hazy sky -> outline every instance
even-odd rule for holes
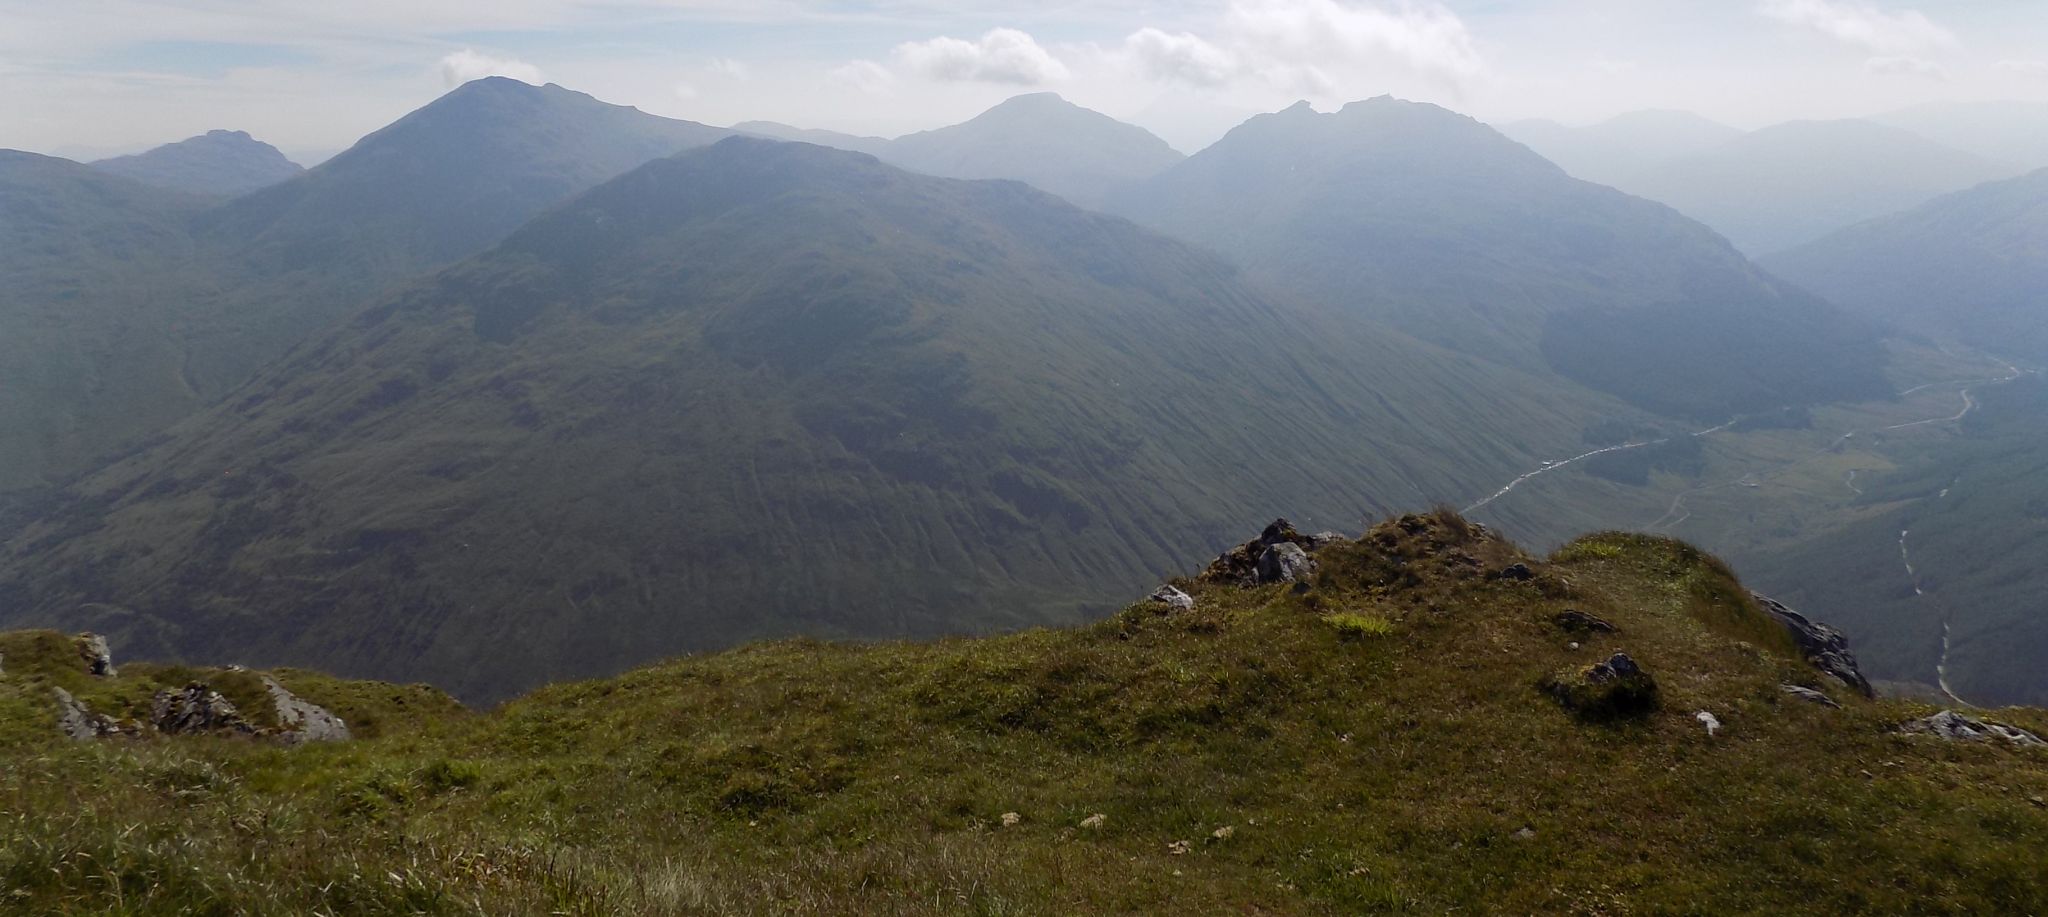
[[[1247,115],[1307,98],[1321,107],[1385,93],[1440,103],[1491,121],[1540,116],[1581,123],[1637,108],[1687,108],[1746,128],[1795,117],[1862,116],[1935,100],[2048,99],[2048,0],[1219,0],[1156,0],[1134,3],[847,0],[0,0],[0,146],[79,156],[130,151],[217,128],[246,129],[292,153],[334,152],[466,79],[493,73],[565,85],[651,112],[719,124],[755,118],[888,135],[959,121],[1016,92],[1047,90],[1151,128],[1184,149],[1198,148]]]

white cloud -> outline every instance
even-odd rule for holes
[[[1901,75],[1923,77],[1938,80],[1948,80],[1950,75],[1947,70],[1939,64],[1925,59],[1908,56],[1881,56],[1871,58],[1865,63],[1866,70],[1871,73],[1881,75]]]
[[[1066,79],[1069,74],[1067,67],[1042,47],[1027,33],[1015,29],[999,28],[988,32],[975,42],[946,36],[899,45],[894,52],[896,59],[909,71],[931,79],[946,82],[981,82],[1033,86]]]
[[[1485,64],[1465,23],[1441,3],[1408,1],[1391,6],[1341,4],[1334,0],[1236,0],[1225,20],[1229,33],[1271,63],[1285,68],[1396,65],[1400,68],[1455,81],[1473,78],[1485,72]]]
[[[1917,10],[1886,11],[1856,0],[1763,0],[1757,10],[1766,17],[1787,24],[1816,30],[1836,40],[1880,55],[1901,56],[1930,50],[1954,48],[1961,44],[1956,35]]]
[[[1999,60],[1992,65],[1993,69],[1999,72],[2026,77],[2039,78],[2048,78],[2048,61],[2040,60]]]
[[[678,98],[685,100],[694,100],[700,96],[700,90],[693,84],[686,82],[677,82],[672,88],[673,94]]]
[[[753,73],[743,62],[729,58],[714,58],[706,64],[706,69],[714,75],[727,80],[738,82],[749,80]]]
[[[1189,33],[1170,33],[1149,26],[1127,36],[1121,53],[1137,72],[1152,79],[1183,82],[1202,87],[1214,87],[1226,84],[1241,71],[1241,64],[1235,55],[1199,36]]]
[[[491,57],[469,48],[443,56],[438,65],[444,82],[451,87],[489,76],[502,76],[537,85],[545,83],[545,77],[537,67],[516,59]]]
[[[1414,74],[1437,82],[1462,83],[1486,73],[1486,64],[1463,20],[1435,0],[1396,0],[1370,3],[1341,0],[1234,0],[1208,35],[1146,27],[1131,34],[1110,53],[1124,68],[1148,79],[1213,88],[1249,79],[1292,94],[1327,96],[1365,86],[1384,86],[1387,80]]]
[[[896,81],[895,77],[884,65],[868,60],[855,60],[830,70],[830,76],[836,81],[850,85],[863,92],[877,95],[886,93],[892,89]]]

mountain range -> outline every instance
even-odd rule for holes
[[[1141,222],[1225,252],[1266,285],[1347,314],[1388,324],[1440,345],[1531,372],[1550,373],[1659,413],[1712,420],[1786,404],[1886,395],[1874,332],[1817,299],[1766,276],[1707,228],[1659,205],[1579,180],[1485,125],[1432,105],[1380,98],[1322,115],[1305,103],[1248,121],[1214,145],[1119,199],[1118,208]]]
[[[1115,194],[1163,171],[1185,158],[1162,140],[1143,129],[1081,107],[1051,92],[1016,96],[963,123],[886,140],[763,122],[734,125],[736,131],[872,154],[901,168],[947,178],[1021,180],[1085,207],[1099,208]]]
[[[1339,526],[1396,500],[1426,502],[1477,493],[1614,408],[1370,327],[1331,327],[1315,315],[1263,300],[1218,259],[1016,183],[965,182],[913,175],[858,154],[739,137],[644,166],[553,209],[483,255],[413,285],[302,344],[224,402],[77,484],[65,505],[16,534],[0,574],[6,621],[63,620],[112,634],[138,654],[190,658],[224,653],[403,679],[432,676],[467,698],[495,698],[545,681],[599,674],[631,662],[770,635],[913,636],[1078,620],[1154,577],[1178,555],[1209,549],[1245,514],[1277,508]]]
[[[96,626],[146,655],[300,663],[403,679],[433,677],[473,699],[760,636],[801,633],[864,637],[971,632],[1082,619],[1222,538],[1245,517],[1280,511],[1332,524],[1395,506],[1479,500],[1577,453],[1830,402],[1891,398],[1883,336],[1896,319],[1861,302],[1837,308],[1759,269],[1710,229],[1670,208],[1578,179],[1497,131],[1438,107],[1377,98],[1322,115],[1305,106],[1256,118],[1195,157],[1052,96],[1023,96],[959,127],[886,142],[751,123],[728,130],[654,117],[564,89],[492,78],[459,88],[303,175],[232,200],[156,188],[75,163],[23,155],[0,161],[1,218],[10,356],[0,371],[12,533],[0,559],[0,624]],[[1539,501],[1499,515],[1511,527],[1553,533]],[[900,168],[905,148],[932,156],[925,168],[1008,181],[946,179]],[[781,132],[881,155],[750,138]],[[1091,196],[1146,228],[1074,205]],[[1597,524],[1607,506],[1588,504],[1568,515]]]

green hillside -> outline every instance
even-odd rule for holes
[[[66,160],[0,150],[0,315],[0,456],[0,493],[32,485],[61,469],[71,469],[113,444],[105,436],[110,427],[136,432],[167,424],[189,410],[194,394],[176,354],[162,344],[179,326],[179,286],[203,281],[196,246],[184,229],[205,201],[156,189]],[[93,396],[117,388],[119,398]]]
[[[1957,341],[2014,359],[2048,361],[2048,307],[2043,301],[2048,285],[2048,169],[2014,179],[1989,183],[1943,197],[1912,210],[1861,224],[1766,260],[1772,270],[1844,306],[1942,341]]]
[[[1931,708],[1861,699],[1785,652],[1784,639],[1719,564],[1676,542],[1612,534],[1583,539],[1541,562],[1449,515],[1398,519],[1321,550],[1309,582],[1248,587],[1187,579],[1191,610],[1144,601],[1090,628],[925,644],[778,643],[671,662],[614,679],[549,687],[485,715],[452,718],[427,695],[376,686],[297,682],[307,699],[374,712],[385,720],[377,738],[288,748],[242,738],[170,737],[69,743],[55,736],[47,671],[17,670],[10,641],[0,700],[7,819],[0,820],[1,908],[23,912],[461,914],[757,913],[1040,914],[1105,913],[2038,913],[2047,907],[2048,749],[1901,734],[1899,726]],[[1648,709],[1612,720],[1567,712],[1542,686],[1625,652],[1656,686]],[[2048,729],[2038,709],[1985,715],[2024,729]],[[1783,683],[1820,689],[1842,706],[1834,710],[1787,694]],[[1568,610],[1601,619],[1613,632],[1562,629]],[[1528,581],[1492,576],[1518,561],[1534,567]]]
[[[29,154],[0,152],[0,231],[9,250],[0,253],[0,315],[8,322],[0,363],[0,440],[8,460],[0,466],[0,491],[76,476],[104,454],[127,445],[216,400],[286,351],[400,282],[487,248],[542,211],[647,161],[723,137],[726,131],[656,117],[554,86],[537,87],[497,78],[466,84],[300,177],[212,207],[81,166]]]
[[[1238,519],[1277,507],[1312,525],[1338,527],[1386,507],[1486,492],[1620,407],[1391,335],[1338,325],[1258,299],[1213,257],[1014,183],[962,182],[911,175],[856,154],[736,138],[631,172],[528,225],[496,250],[415,286],[302,347],[225,403],[75,486],[59,509],[12,538],[0,574],[0,622],[107,631],[128,654],[207,660],[230,648],[254,664],[316,664],[350,674],[435,681],[467,698],[496,697],[552,679],[608,673],[639,660],[776,634],[929,635],[1078,620],[1230,537]]]
[[[1214,145],[1119,200],[1120,213],[1230,255],[1258,282],[1346,315],[1384,322],[1431,342],[1530,372],[1551,373],[1653,411],[1713,421],[1784,405],[1888,395],[1881,373],[1883,357],[1871,328],[1758,270],[1710,230],[1664,207],[1577,179],[1485,125],[1435,106],[1382,97],[1320,115],[1306,104],[1254,118]]]

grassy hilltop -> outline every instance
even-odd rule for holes
[[[1863,698],[1809,666],[1721,564],[1678,542],[1616,534],[1588,536],[1541,560],[1448,513],[1403,517],[1315,551],[1318,569],[1305,585],[1240,585],[1228,563],[1184,581],[1193,609],[1148,600],[1092,627],[920,644],[773,643],[675,661],[612,679],[551,686],[485,714],[463,714],[432,692],[288,674],[291,690],[369,728],[352,742],[296,746],[211,736],[65,741],[51,725],[50,687],[66,685],[96,709],[114,709],[162,686],[236,673],[126,666],[114,680],[85,676],[67,639],[26,633],[1,639],[0,909],[31,913],[1251,913],[2038,913],[2048,908],[2048,749],[1899,735],[1895,727],[1932,709]],[[1594,707],[1572,713],[1544,689],[1624,651],[1655,681],[1654,707],[1635,715]],[[2048,715],[2018,708],[1985,716],[2039,732]],[[1613,632],[1560,626],[1567,610],[1609,623]],[[1786,683],[1825,691],[1839,710],[1788,695]]]

